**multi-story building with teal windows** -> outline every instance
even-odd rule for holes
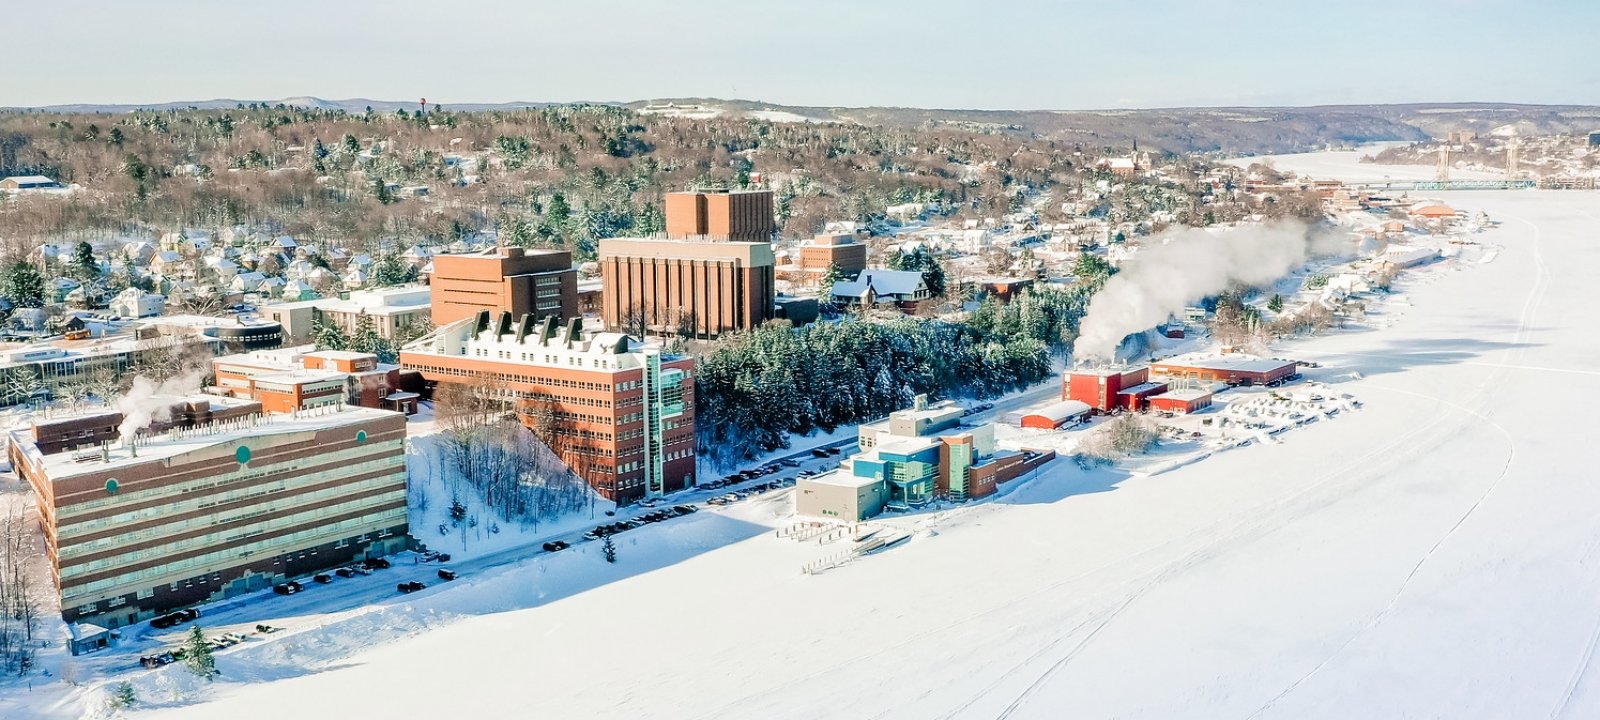
[[[88,618],[110,627],[131,624],[175,608],[265,588],[283,580],[403,549],[408,544],[404,414],[366,408],[330,406],[288,415],[260,414],[258,403],[212,398],[186,401],[183,406],[203,417],[226,418],[165,427],[119,439],[96,423],[42,423],[10,435],[12,464],[38,495],[49,557],[67,621]]]
[[[845,461],[839,469],[797,482],[796,511],[800,515],[861,520],[886,508],[904,510],[922,506],[941,496],[960,501],[993,492],[999,466],[1035,453],[996,451],[992,425],[962,425],[963,408],[949,401],[931,405],[920,395],[911,408],[895,412],[883,421],[861,426],[859,433],[861,452]]]

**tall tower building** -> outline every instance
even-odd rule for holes
[[[764,191],[671,193],[666,196],[666,239],[615,238],[600,241],[603,317],[608,329],[712,337],[728,332],[753,329],[774,316],[775,263],[771,242],[775,229],[772,192]]]

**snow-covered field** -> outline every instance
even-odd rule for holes
[[[1502,225],[1478,237],[1500,247],[1492,262],[1442,264],[1404,280],[1381,328],[1347,331],[1274,349],[1277,354],[1322,362],[1306,375],[1363,401],[1360,411],[1295,429],[1283,442],[1251,445],[1147,477],[1113,469],[1085,471],[1065,460],[992,502],[890,520],[921,529],[909,543],[813,577],[797,570],[831,548],[774,536],[786,523],[787,491],[621,535],[617,565],[606,564],[593,544],[500,567],[404,602],[387,602],[299,638],[242,646],[218,656],[224,679],[202,690],[175,668],[132,676],[154,696],[181,682],[180,702],[132,715],[162,720],[390,717],[773,718],[1499,718],[1600,716],[1600,666],[1591,663],[1600,633],[1600,488],[1585,467],[1594,424],[1585,400],[1600,389],[1600,339],[1587,317],[1600,298],[1594,278],[1600,225],[1600,192],[1448,193],[1453,206],[1484,210]],[[1279,169],[1354,167],[1354,154],[1275,158]],[[65,702],[37,712],[71,717],[78,709]]]

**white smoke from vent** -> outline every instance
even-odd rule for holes
[[[118,399],[116,405],[123,418],[118,428],[119,437],[125,442],[133,440],[137,432],[145,429],[155,422],[165,422],[171,419],[171,406],[175,396],[185,396],[196,391],[206,375],[201,369],[176,374],[159,382],[144,376],[136,377],[129,390]]]
[[[1077,361],[1111,361],[1124,337],[1154,327],[1195,302],[1235,285],[1258,286],[1277,280],[1313,256],[1338,253],[1342,240],[1336,235],[1315,231],[1301,220],[1289,219],[1267,223],[1215,229],[1189,228],[1161,233],[1146,239],[1121,271],[1108,279],[1103,289],[1091,299],[1073,351]]]

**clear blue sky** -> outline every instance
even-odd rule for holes
[[[0,4],[0,25],[12,56],[31,60],[0,64],[0,106],[88,102],[135,103],[218,98],[269,99],[296,96],[461,102],[619,100],[691,96],[734,97],[797,105],[888,105],[959,108],[1066,109],[1200,105],[1276,105],[1469,100],[1600,105],[1600,0],[1102,0],[1095,2],[900,0],[385,0],[34,0]]]

